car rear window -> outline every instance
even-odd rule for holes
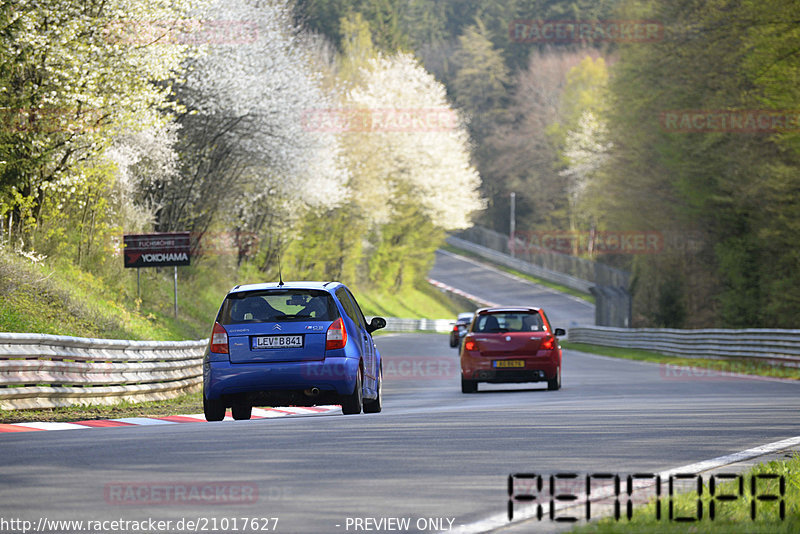
[[[305,321],[334,321],[339,315],[334,301],[330,293],[320,290],[286,289],[277,289],[235,293],[228,295],[222,307],[218,321],[222,324],[230,324]]]
[[[482,314],[477,317],[474,332],[523,332],[532,331],[539,332],[544,331],[544,324],[540,315],[538,312],[499,312],[495,313]]]

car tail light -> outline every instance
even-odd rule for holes
[[[345,347],[347,340],[347,333],[344,324],[343,319],[340,317],[331,324],[327,331],[326,338],[326,350],[341,349]]]
[[[476,345],[475,341],[470,339],[465,342],[464,349],[470,351],[475,350],[476,346]]]
[[[458,325],[454,325],[453,330],[455,332],[457,332],[459,330],[459,326]]]
[[[216,353],[229,354],[228,337],[227,333],[223,326],[217,322],[215,322],[212,333],[210,344],[210,351]]]
[[[544,338],[540,346],[540,350],[551,350],[555,348],[555,338],[553,337],[546,337],[548,338]]]

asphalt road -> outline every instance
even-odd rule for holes
[[[449,348],[446,335],[393,334],[379,337],[378,344],[385,359],[385,408],[383,414],[351,416],[333,415],[230,422],[0,434],[0,519],[144,520],[149,518],[173,521],[173,526],[183,518],[216,521],[219,528],[226,517],[232,532],[232,518],[278,517],[278,533],[392,532],[388,529],[355,530],[355,518],[410,518],[413,533],[420,518],[444,518],[443,526],[468,524],[505,510],[507,475],[513,472],[658,471],[707,459],[800,434],[800,384],[748,379],[707,380],[671,374],[656,365],[617,360],[567,351],[564,358],[563,390],[551,392],[536,384],[516,386],[484,385],[475,395],[460,394],[456,351]],[[191,491],[191,487],[229,488],[233,486],[256,498],[237,504],[225,503],[226,489],[202,503],[170,498],[170,491]]]
[[[445,251],[437,251],[434,267],[429,274],[431,278],[467,292],[486,301],[502,305],[520,305],[540,307],[544,309],[553,327],[568,328],[575,325],[594,325],[594,305],[582,299],[561,293],[541,285],[520,278],[471,259]]]
[[[439,334],[388,334],[376,339],[384,359],[385,391],[384,412],[372,415],[345,416],[338,414],[273,419],[0,434],[0,532],[23,532],[12,520],[29,520],[37,527],[40,519],[98,521],[172,521],[169,525],[148,524],[138,532],[267,532],[302,533],[446,531],[506,512],[506,483],[509,473],[616,472],[621,474],[666,470],[800,435],[800,384],[764,379],[707,376],[678,372],[655,365],[564,351],[563,390],[550,392],[541,385],[481,385],[478,394],[461,394],[457,353],[448,346],[448,336]],[[590,321],[591,306],[448,255],[439,255],[432,277],[505,304],[533,303],[548,310],[555,327]],[[138,531],[131,525],[108,523],[87,531],[110,533]],[[555,530],[555,524],[545,522],[537,526],[544,531]],[[49,525],[38,532],[69,532]],[[258,519],[245,527],[242,518]],[[396,520],[410,520],[407,528]]]

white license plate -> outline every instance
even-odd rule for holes
[[[254,337],[252,341],[252,349],[270,349],[293,348],[303,348],[303,335],[276,335],[274,336],[262,336]]]

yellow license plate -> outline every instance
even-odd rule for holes
[[[524,368],[525,364],[524,360],[499,360],[493,362],[495,368]]]

